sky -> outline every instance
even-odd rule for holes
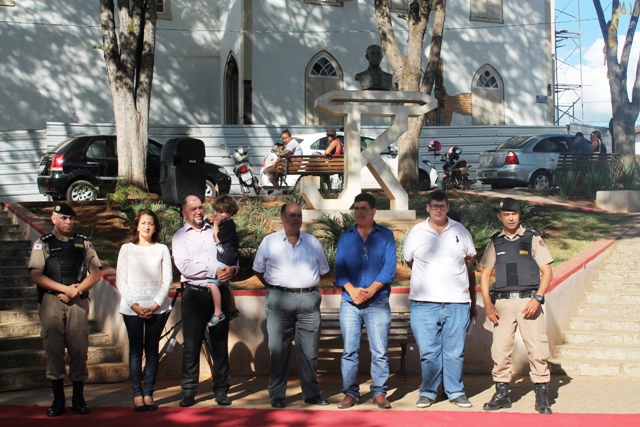
[[[580,77],[580,52],[577,48],[579,40],[565,40],[562,47],[558,47],[557,56],[559,62],[557,74],[557,80],[559,84],[578,84],[582,78],[583,93],[581,106],[579,101],[573,111],[574,119],[566,115],[559,120],[561,125],[574,122],[606,127],[611,117],[611,110],[609,84],[607,77],[603,51],[604,43],[592,0],[556,0],[556,31],[566,30],[581,35],[580,40],[582,47],[582,77]],[[640,34],[636,33],[632,50],[628,74],[631,78],[628,85],[632,85],[640,51]],[[620,17],[619,24],[619,46],[623,44],[630,18],[631,2],[627,0],[626,4],[627,14]],[[572,104],[578,97],[572,92],[565,92],[561,95],[559,105]],[[611,0],[602,0],[606,20],[611,17]],[[560,110],[568,110],[565,106]]]

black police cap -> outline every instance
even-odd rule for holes
[[[70,216],[76,216],[75,212],[71,206],[65,203],[58,203],[54,208],[53,212],[61,215]]]
[[[521,207],[520,205],[515,199],[511,198],[505,198],[501,200],[500,201],[499,206],[499,210],[502,211],[521,212]]]

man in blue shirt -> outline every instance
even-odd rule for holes
[[[342,288],[342,299],[340,309],[340,323],[344,346],[341,365],[344,398],[338,405],[339,409],[352,407],[358,402],[360,395],[357,375],[358,371],[360,341],[363,325],[366,326],[371,354],[371,374],[373,382],[371,390],[374,405],[387,410],[392,407],[386,398],[389,369],[387,348],[391,319],[389,300],[390,286],[394,279],[396,271],[396,249],[394,236],[391,230],[374,222],[376,200],[371,194],[361,193],[354,199],[354,215],[357,224],[343,232],[338,242],[336,261],[336,287]]]
[[[587,140],[581,132],[577,132],[575,136],[573,147],[573,152],[579,154],[591,154],[592,152],[591,142]]]

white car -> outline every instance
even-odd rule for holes
[[[322,132],[299,135],[291,135],[298,142],[302,148],[303,155],[324,155],[325,150],[329,144],[326,134]],[[425,156],[421,156],[418,163],[420,182],[420,190],[428,190],[436,187],[436,183],[438,176],[437,172],[432,161]],[[398,154],[397,143],[394,143],[381,152],[381,156],[397,178],[398,171]],[[361,175],[361,184],[363,190],[380,190],[381,188],[367,167],[363,167]],[[263,188],[269,190],[273,189],[268,177],[263,173],[264,169],[275,161],[276,156],[272,154],[265,157],[261,171],[261,181]],[[290,175],[286,177],[286,185],[290,188],[294,186],[299,179],[299,175]],[[363,150],[372,143],[375,139],[365,136],[361,136],[361,150]],[[342,132],[338,132],[339,139],[344,142],[344,136]]]

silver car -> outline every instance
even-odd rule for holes
[[[531,188],[550,188],[553,184],[553,174],[558,162],[558,158],[561,153],[572,153],[574,136],[565,134],[543,134],[541,135],[523,135],[510,138],[505,141],[495,149],[481,152],[479,158],[479,167],[477,171],[477,178],[484,183],[489,185],[493,188],[506,188],[518,186],[527,186]]]

